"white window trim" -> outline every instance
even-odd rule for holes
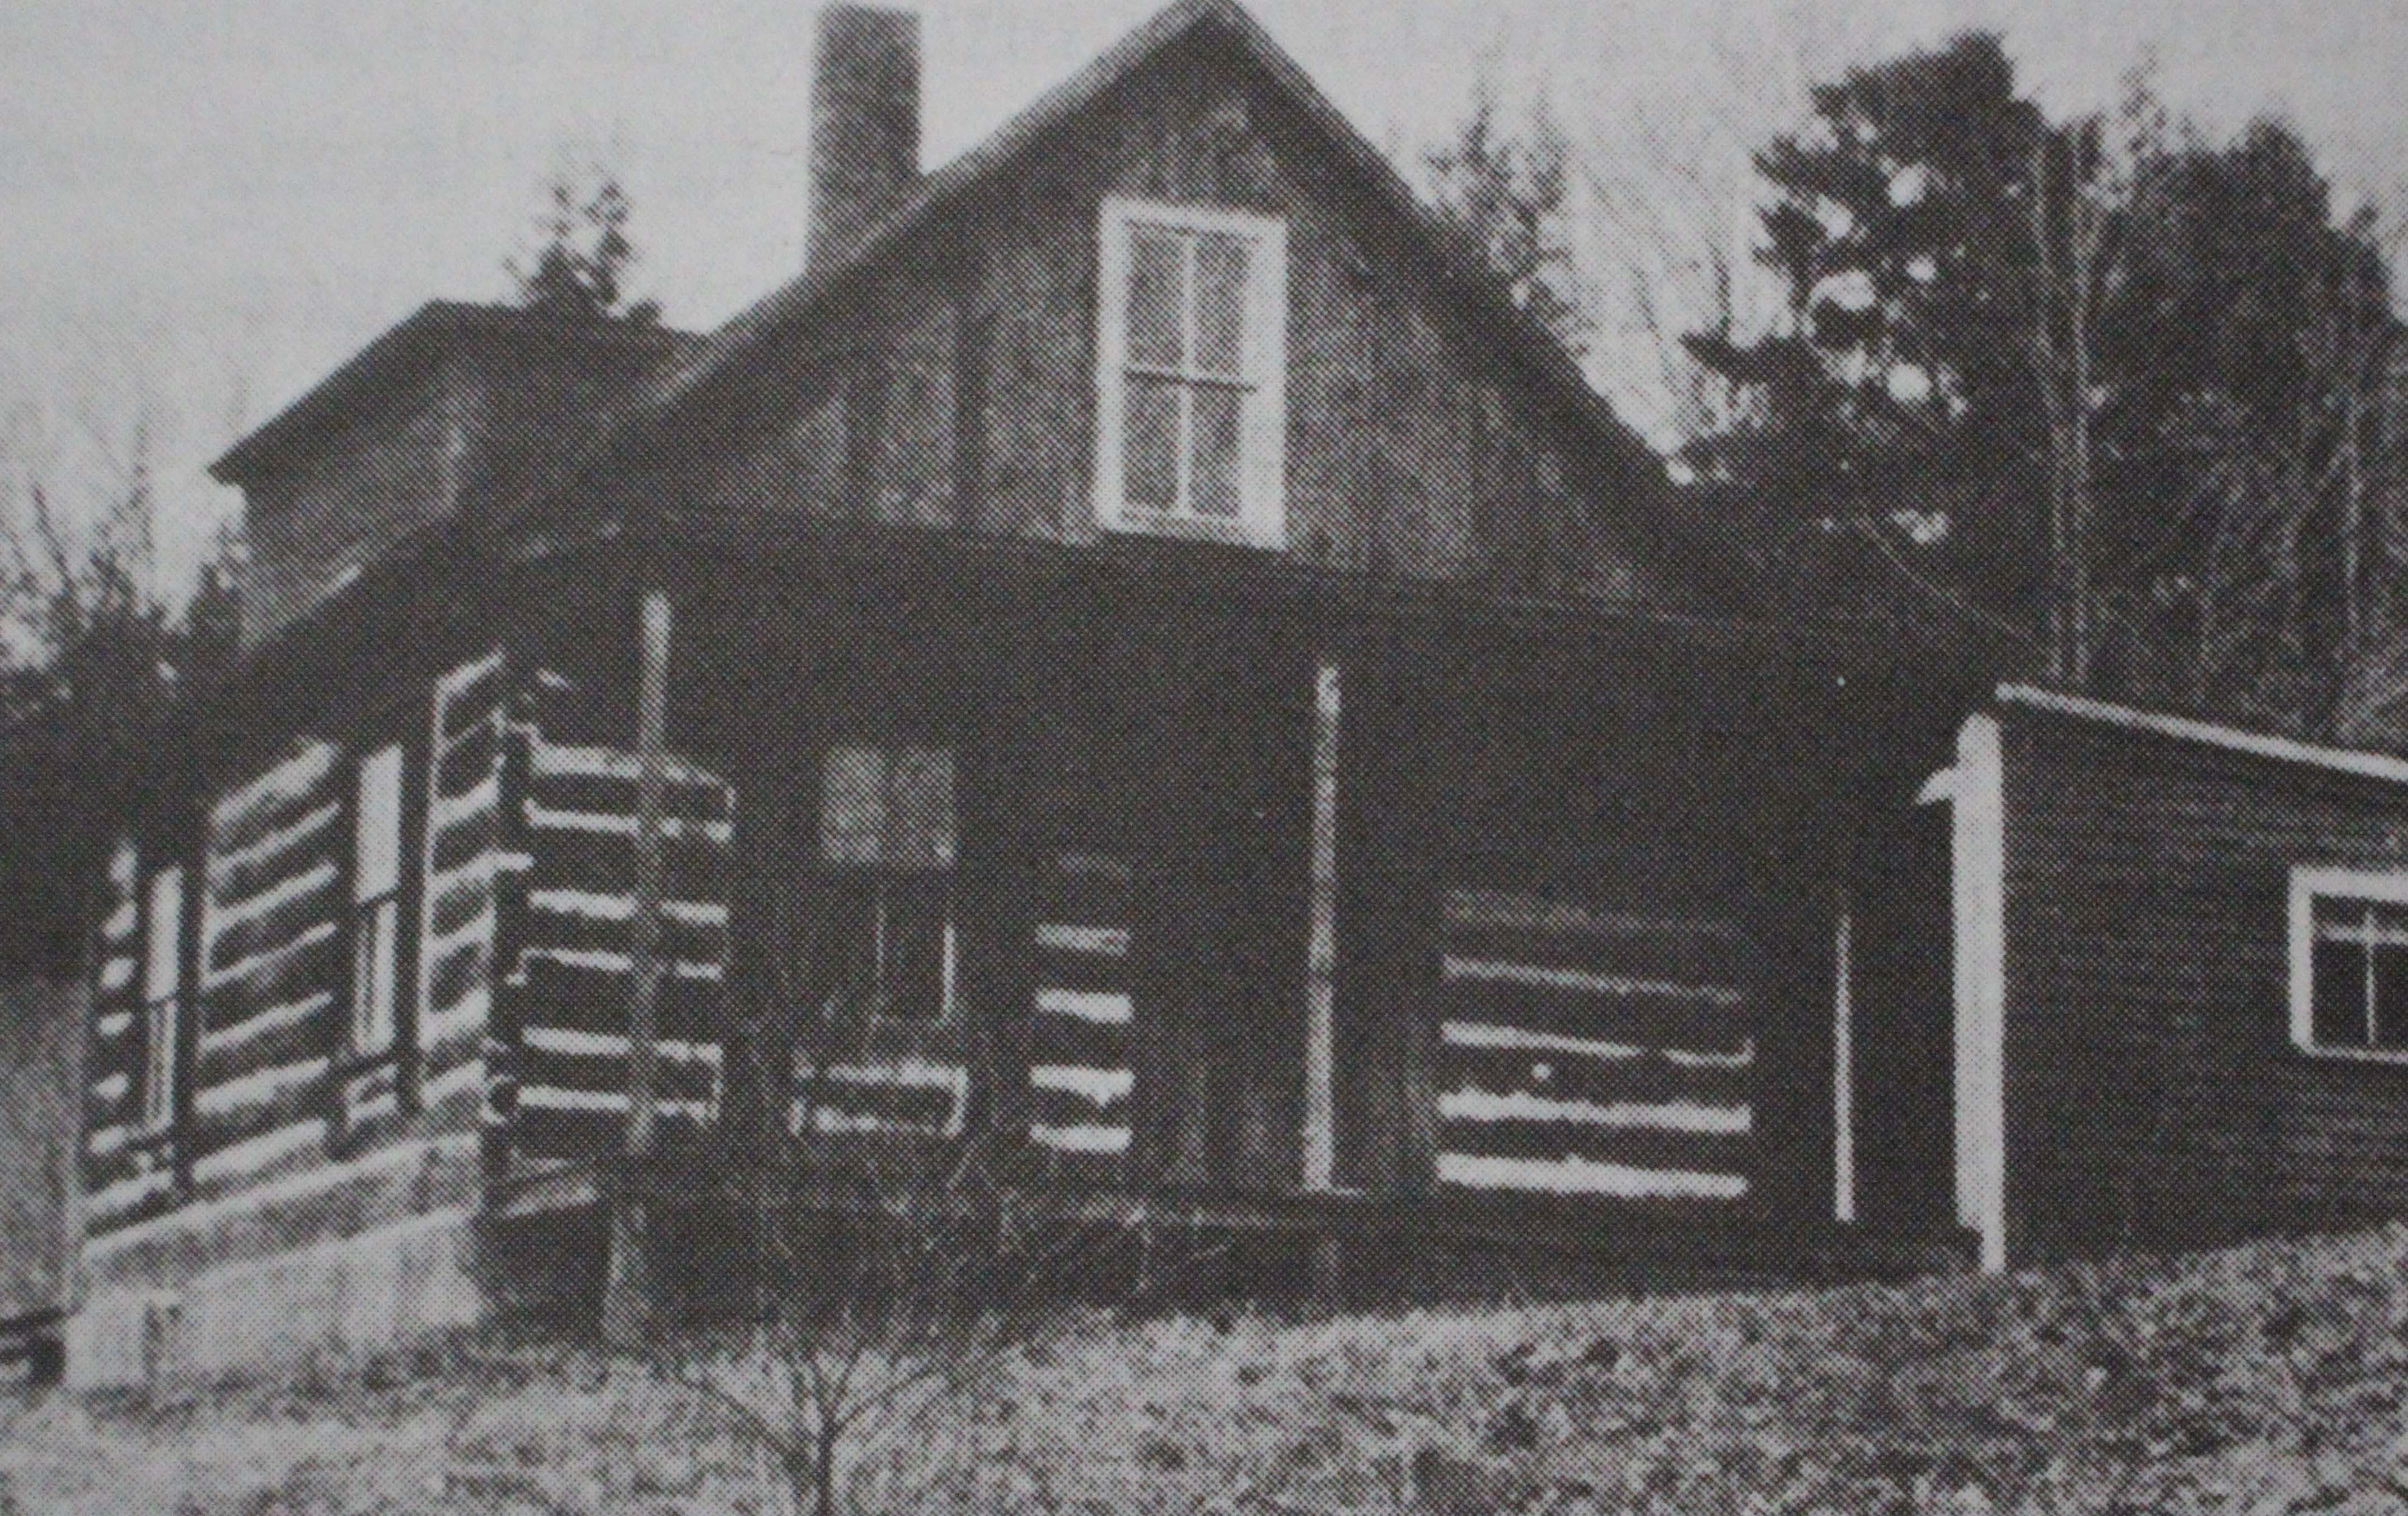
[[[1096,407],[1096,507],[1098,524],[1108,531],[1189,537],[1277,550],[1285,546],[1287,233],[1283,219],[1229,209],[1114,197],[1103,201],[1099,232]],[[1124,500],[1127,299],[1131,227],[1140,222],[1190,232],[1219,232],[1247,237],[1255,247],[1249,262],[1246,377],[1254,386],[1241,434],[1240,511],[1235,522],[1131,508]]]
[[[144,957],[142,989],[145,1039],[141,1093],[141,1126],[148,1133],[169,1131],[175,1123],[186,996],[183,969],[183,944],[190,880],[182,865],[170,865],[151,874],[146,885]],[[166,918],[166,937],[159,937],[161,918]]]
[[[353,974],[348,1028],[351,1053],[362,1057],[382,1056],[398,1050],[401,999],[408,965],[400,908],[407,868],[404,804],[407,789],[407,748],[395,741],[364,753],[353,767],[351,885],[349,927]],[[391,837],[380,846],[388,876],[372,882],[364,876],[371,822],[391,827]],[[373,779],[391,781],[391,804],[380,804],[372,817],[367,805]],[[362,967],[381,971],[380,1006],[366,997],[378,987],[359,981]],[[364,962],[379,945],[386,949],[380,961]],[[364,1012],[373,1012],[373,1023],[364,1018]]]
[[[2288,894],[2289,1017],[2292,1042],[2301,1052],[2318,1059],[2408,1066],[2408,1049],[2349,1048],[2319,1044],[2314,1038],[2314,903],[2323,897],[2408,906],[2408,868],[2384,869],[2317,865],[2292,868]]]

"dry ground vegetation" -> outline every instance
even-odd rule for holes
[[[2339,1512],[2408,1510],[2408,1225],[2378,1233],[1997,1279],[1282,1322],[1259,1315],[1093,1319],[1063,1340],[1027,1352],[980,1390],[858,1455],[844,1495],[861,1512],[1325,1513],[1425,1512]],[[781,1497],[755,1451],[675,1387],[569,1345],[487,1338],[151,1403],[51,1395],[14,1406],[0,1464],[0,1511],[332,1516],[336,1513],[770,1513]]]

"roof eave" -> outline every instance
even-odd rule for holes
[[[671,328],[621,322],[580,324],[547,320],[507,308],[467,302],[435,300],[424,304],[376,337],[326,378],[240,439],[207,466],[208,474],[222,484],[246,485],[267,474],[316,431],[367,394],[456,352],[480,335],[504,335],[653,349],[665,356],[693,336]]]
[[[1998,704],[2138,734],[2157,737],[2251,757],[2398,784],[2408,784],[2408,757],[2295,739],[2204,720],[2142,708],[2020,683],[2000,684],[1995,694]]]

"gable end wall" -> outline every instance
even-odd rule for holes
[[[1353,189],[1296,111],[1254,71],[1194,41],[1148,65],[834,305],[837,313],[764,350],[687,424],[690,463],[671,495],[719,511],[813,515],[964,529],[1080,545],[1100,542],[1092,498],[1097,217],[1107,194],[1224,206],[1283,216],[1289,222],[1287,551],[1300,561],[1369,574],[1641,598],[1625,513],[1639,507],[1582,482],[1616,473],[1609,459],[1574,455],[1536,412],[1532,387],[1484,360],[1482,336],[1453,311],[1385,212]]]

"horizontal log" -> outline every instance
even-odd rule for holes
[[[970,1080],[967,1068],[921,1059],[899,1059],[882,1064],[838,1064],[798,1083],[794,1102],[796,1112],[809,1109],[813,1131],[834,1134],[892,1128],[945,1133],[957,1132],[966,1112]]]
[[[210,808],[208,832],[217,845],[227,851],[237,850],[274,832],[319,806],[336,791],[338,779],[340,750],[331,742],[313,740],[293,757],[222,795]]]
[[[457,817],[433,832],[433,870],[437,876],[450,875],[495,851],[502,844],[501,813],[495,809],[482,809]],[[486,871],[490,874],[494,865],[487,865]]]
[[[620,811],[557,808],[531,799],[524,805],[522,820],[528,832],[538,837],[578,836],[632,843],[638,826],[635,815]],[[661,823],[665,843],[673,846],[689,840],[725,845],[733,841],[733,825],[726,822],[692,822],[669,817]]]
[[[447,733],[438,762],[431,765],[431,793],[439,797],[451,797],[471,793],[486,782],[500,766],[501,746],[497,724],[490,710],[479,714],[465,725]]]
[[[220,1025],[215,1006],[200,1043],[196,1078],[202,1084],[217,1084],[264,1067],[280,1065],[327,1048],[333,1042],[337,996],[330,991],[321,991]]]
[[[205,866],[208,894],[214,911],[225,911],[332,859],[343,844],[336,822],[342,812],[339,803],[331,799],[277,831],[238,849],[228,849],[214,838]]]
[[[272,1087],[269,1094],[223,1109],[196,1111],[189,1129],[186,1145],[196,1159],[323,1114],[328,1096],[327,1063],[317,1059],[312,1069],[286,1084]]]
[[[426,1001],[430,1014],[440,1015],[480,991],[488,990],[493,982],[494,959],[494,939],[490,931],[483,934],[457,937],[428,963]]]
[[[625,972],[609,972],[549,957],[538,957],[526,962],[521,982],[505,982],[501,994],[504,1025],[544,1025],[592,1032],[624,1034],[628,984]],[[708,1039],[717,1033],[726,998],[723,981],[669,974],[659,982],[658,1024],[662,1036]]]
[[[1086,1161],[1093,1167],[1089,1174],[1090,1182],[1109,1182],[1134,1144],[1131,1127],[1125,1123],[1078,1119],[1032,1119],[1027,1135],[1031,1145],[1054,1154]]]
[[[1096,1066],[1130,1066],[1134,1040],[1126,1027],[1066,1018],[1039,1016],[1029,1023],[1026,1041],[1031,1062],[1081,1064]]]
[[[1749,1186],[1744,1175],[1685,1169],[1669,1169],[1582,1159],[1551,1160],[1440,1151],[1436,1172],[1440,1183],[1476,1190],[1659,1200],[1730,1201],[1744,1197]]]
[[[1040,1099],[1065,1101],[1087,1112],[1125,1111],[1134,1099],[1135,1073],[1125,1065],[1100,1065],[1068,1063],[1033,1062],[1029,1068],[1030,1088]]]
[[[204,960],[208,975],[223,974],[246,961],[276,951],[341,916],[346,906],[339,893],[340,872],[332,862],[322,862],[316,867],[285,882],[275,894],[247,902],[241,910],[212,915],[207,925],[208,943]]]
[[[1433,1078],[1440,1090],[1477,1090],[1501,1094],[1519,1092],[1550,1098],[1603,1102],[1694,1100],[1715,1104],[1745,1104],[1755,1084],[1752,1076],[1744,1069],[1685,1068],[1651,1054],[1622,1060],[1581,1059],[1544,1054],[1534,1056],[1499,1050],[1468,1050],[1447,1047],[1437,1060]]]
[[[1747,937],[1736,923],[1725,918],[1677,912],[1615,912],[1506,891],[1458,888],[1448,892],[1443,906],[1443,920],[1450,932],[1459,929],[1498,928],[1555,936],[1577,935],[1608,939],[1652,937],[1673,937],[1717,941],[1730,947],[1745,947]]]
[[[332,993],[344,970],[345,943],[333,922],[323,922],[292,944],[222,971],[208,984],[202,998],[209,1023],[229,1025],[257,1012],[321,993]]]
[[[625,1039],[557,1028],[523,1027],[513,1068],[522,1092],[534,1088],[624,1092],[628,1086],[628,1058]],[[662,1099],[715,1102],[721,1088],[720,1050],[717,1045],[665,1038],[656,1044],[654,1095]],[[615,1046],[616,1051],[599,1051],[604,1042]]]
[[[1444,956],[1449,960],[1582,971],[1612,978],[1727,987],[1737,993],[1753,972],[1753,953],[1720,937],[1673,933],[1608,937],[1582,934],[1541,933],[1498,926],[1449,927],[1444,934]]]
[[[631,831],[616,835],[557,829],[546,832],[530,848],[527,885],[530,890],[570,889],[614,894],[631,894],[635,884]],[[699,900],[724,899],[727,886],[727,850],[724,843],[697,834],[667,840],[664,848],[663,887],[668,897]]]
[[[1753,1021],[1743,1008],[1641,995],[1614,994],[1473,980],[1448,980],[1440,983],[1436,997],[1442,1023],[1512,1029],[1580,1042],[1658,1050],[1682,1050],[1690,1054],[1735,1059],[1752,1051]]]
[[[578,772],[548,773],[538,768],[527,774],[525,795],[529,803],[546,809],[614,815],[632,819],[637,813],[636,783],[632,774],[623,778]],[[733,817],[733,793],[718,782],[671,782],[664,787],[662,801],[664,818],[687,822],[725,822]]]
[[[141,1172],[129,1166],[89,1181],[81,1209],[88,1232],[95,1234],[130,1225],[164,1209],[173,1201],[173,1173],[164,1166]]]

